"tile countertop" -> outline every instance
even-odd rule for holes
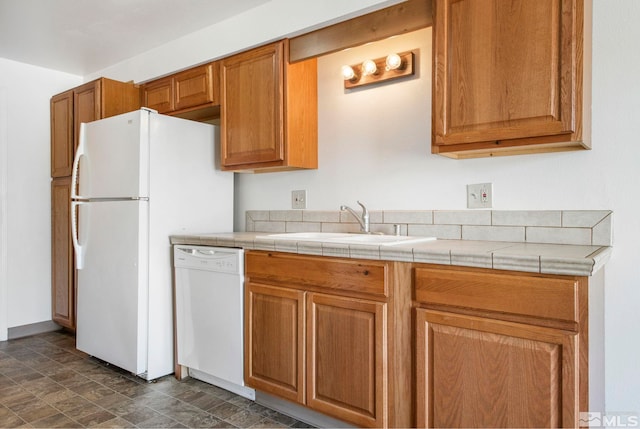
[[[269,234],[249,232],[178,235],[171,236],[171,243],[228,247],[239,247],[249,250],[262,250],[324,256],[426,263],[551,274],[586,276],[591,276],[601,268],[609,259],[612,249],[608,246],[548,244],[490,241],[456,240],[439,240],[404,245],[382,246],[377,245],[326,243],[328,242],[278,241],[261,238],[256,241],[256,236],[264,236]]]

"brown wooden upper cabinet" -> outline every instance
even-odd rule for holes
[[[72,161],[74,153],[74,126],[73,103],[73,89],[63,93],[53,96],[50,103],[51,115],[51,177],[63,177],[71,175]]]
[[[142,88],[142,105],[155,110],[161,113],[184,117],[191,119],[204,120],[219,116],[219,63],[213,62],[199,66],[162,78],[145,83]]]
[[[589,66],[590,16],[590,2],[581,0],[508,1],[490,0],[480,2],[472,0],[434,0],[432,134],[432,152],[455,158],[461,158],[590,148],[590,82],[584,69]]]
[[[173,76],[169,76],[164,78],[158,79],[144,84],[142,88],[142,105],[155,110],[159,113],[165,113],[172,112],[175,108],[173,82]]]
[[[63,177],[70,176],[75,149],[78,143],[80,123],[93,121],[138,109],[140,105],[140,96],[139,87],[130,82],[121,82],[105,78],[100,78],[54,96],[51,101],[51,177]]]
[[[317,168],[317,64],[315,58],[291,64],[288,60],[289,54],[288,39],[235,55],[221,60],[221,139],[222,169],[227,170],[258,170],[271,171],[310,168]]]

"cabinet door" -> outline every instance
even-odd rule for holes
[[[283,116],[283,43],[279,42],[223,59],[221,63],[221,121],[222,165],[226,166],[283,161],[284,157]]]
[[[73,247],[71,242],[70,221],[70,199],[71,181],[70,177],[54,178],[51,187],[52,223],[52,320],[61,325],[71,329],[75,329],[75,283],[74,278],[75,274],[73,256]]]
[[[144,85],[142,91],[142,102],[143,106],[153,109],[161,113],[166,113],[174,110],[173,77],[167,77]]]
[[[417,419],[418,427],[574,427],[578,424],[577,351],[577,338],[574,332],[436,311],[418,309],[416,315],[416,347]]]
[[[578,91],[582,86],[582,0],[508,1],[434,0],[433,137],[434,152],[453,150],[446,145],[488,143],[494,146],[506,144],[505,140],[539,138],[538,142],[547,143],[574,140],[581,138],[581,98]],[[536,141],[511,142],[514,146],[530,144]],[[484,146],[475,145],[468,149],[479,149]]]
[[[298,403],[304,403],[304,361],[304,292],[252,283],[246,285],[245,308],[245,381],[247,385]]]
[[[307,405],[312,408],[361,427],[387,427],[387,365],[385,332],[386,322],[386,303],[312,293],[307,298]]]
[[[175,108],[177,110],[185,109],[210,103],[218,103],[219,95],[218,84],[214,84],[214,68],[219,64],[215,63],[193,68],[182,72],[175,75],[173,79],[174,84]]]
[[[80,124],[101,119],[101,80],[95,80],[79,87],[74,90],[74,124],[75,138],[74,153],[79,141],[79,136]]]
[[[51,114],[51,177],[62,177],[71,175],[72,166],[74,151],[74,132],[73,109],[73,91],[66,92],[52,97],[50,104]]]

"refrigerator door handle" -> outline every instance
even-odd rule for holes
[[[71,201],[71,218],[72,240],[73,245],[75,253],[76,265],[76,269],[82,270],[84,265],[84,256],[85,250],[84,246],[80,244],[79,239],[77,222],[78,224],[76,209],[79,205],[87,204],[86,202],[78,201]]]
[[[75,199],[80,198],[77,193],[78,185],[78,173],[80,160],[85,154],[86,140],[85,133],[85,123],[80,123],[80,140],[75,154],[73,163],[72,168],[71,191],[71,200]]]

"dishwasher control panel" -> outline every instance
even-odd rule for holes
[[[177,269],[180,267],[227,273],[241,273],[244,268],[240,265],[242,249],[186,245],[174,245],[174,265]]]

